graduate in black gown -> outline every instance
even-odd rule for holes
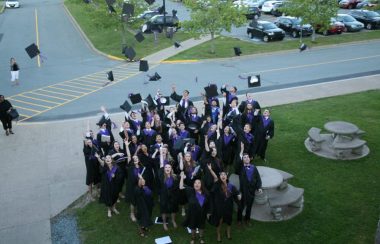
[[[222,133],[221,131],[220,133],[221,135],[218,140],[218,144],[220,145],[223,164],[224,169],[226,169],[230,164],[231,166],[234,158],[234,150],[236,149],[236,145],[235,143],[236,139],[236,135],[235,134],[232,130],[230,126],[225,126]]]
[[[241,201],[241,195],[235,186],[228,181],[227,174],[225,171],[220,172],[219,177],[214,173],[211,168],[215,182],[210,194],[212,198],[212,209],[213,209],[210,223],[217,227],[217,241],[221,243],[221,227],[223,223],[227,224],[227,228],[226,232],[228,240],[231,240],[231,229],[233,210],[233,205],[234,201]]]
[[[145,181],[143,177],[139,175],[138,185],[136,187],[134,192],[134,196],[136,203],[137,212],[136,216],[138,221],[139,229],[139,233],[141,237],[145,237],[148,231],[148,227],[149,227],[153,224],[152,219],[152,212],[154,204],[152,191],[149,187],[145,185]]]
[[[181,177],[179,186],[180,190],[185,190],[188,202],[185,221],[183,222],[183,226],[191,229],[191,243],[195,243],[196,233],[197,228],[199,232],[200,243],[205,243],[203,239],[206,218],[209,218],[211,214],[211,207],[210,198],[203,185],[200,179],[196,179],[194,182],[193,187],[186,187],[184,183],[186,176],[184,172],[181,172]]]
[[[119,168],[121,173],[121,177],[119,187],[119,194],[120,198],[124,198],[125,196],[121,193],[126,177],[127,172],[126,170],[127,160],[126,147],[127,147],[125,143],[129,143],[127,137],[123,142],[124,146],[121,149],[119,142],[115,141],[112,148],[109,152],[113,160]]]
[[[248,154],[244,153],[244,145],[242,142],[240,156],[240,160],[237,160],[236,165],[237,170],[239,175],[240,191],[242,195],[241,203],[238,208],[238,212],[237,216],[238,224],[241,224],[243,218],[242,213],[245,208],[245,215],[244,220],[247,225],[250,225],[250,219],[252,207],[254,200],[256,190],[257,191],[262,194],[261,184],[262,186],[261,178],[259,173],[257,169],[254,165],[250,163],[250,158]]]
[[[221,159],[218,154],[218,150],[215,146],[215,148],[209,148],[207,139],[206,138],[205,147],[205,151],[208,152],[205,157],[201,160],[201,165],[200,163],[203,173],[203,178],[204,186],[209,192],[212,188],[214,183],[214,178],[207,165],[211,165],[212,169],[217,175],[222,171],[223,171],[223,163]]]
[[[274,137],[274,121],[270,118],[270,114],[269,110],[265,109],[263,113],[263,115],[258,115],[257,118],[256,127],[254,133],[255,134],[254,139],[254,154],[260,156],[260,158],[266,161],[266,152],[268,141]]]
[[[85,159],[86,169],[86,184],[88,187],[89,193],[91,200],[93,200],[92,196],[93,192],[93,186],[98,185],[96,184],[100,183],[101,178],[99,169],[100,165],[98,160],[96,156],[95,156],[97,153],[100,154],[99,150],[93,143],[91,139],[86,139],[84,142],[84,146],[83,151]]]
[[[101,170],[102,178],[101,185],[100,202],[105,204],[108,209],[108,217],[111,217],[112,215],[111,211],[116,214],[120,214],[115,207],[118,198],[119,192],[119,185],[121,174],[120,170],[116,164],[115,165],[113,161],[111,156],[107,155],[103,161],[98,154],[95,154],[98,159],[101,166]]]
[[[167,215],[171,215],[171,220],[174,228],[177,228],[176,220],[175,220],[178,209],[178,192],[179,180],[176,175],[174,175],[172,166],[169,164],[164,164],[162,157],[163,153],[162,152],[163,148],[160,148],[161,166],[159,173],[159,178],[160,208],[160,212],[162,216],[163,222],[163,226],[164,230],[168,231],[167,223],[166,219]]]

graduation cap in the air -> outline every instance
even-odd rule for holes
[[[150,109],[154,109],[156,106],[156,104],[155,104],[153,99],[151,95],[149,94],[145,99],[141,101],[144,104]]]
[[[113,73],[114,72],[111,71],[107,72],[107,79],[110,81],[114,81],[114,78]]]
[[[175,43],[174,41],[174,47],[177,48],[178,48],[182,45],[180,43],[176,41]]]
[[[161,77],[156,71],[155,74],[153,76],[149,76],[149,81],[157,81],[161,79]]]
[[[217,90],[217,86],[214,84],[210,84],[209,86],[205,87],[204,86],[205,93],[206,91],[206,96],[209,98],[213,97],[217,97],[219,95]]]
[[[135,36],[135,38],[138,42],[142,42],[145,38],[141,31],[139,32],[136,34],[135,34],[134,38]]]
[[[139,71],[141,71],[145,72],[149,70],[148,61],[146,60],[140,60],[139,67]]]
[[[304,51],[308,48],[306,44],[304,43],[302,43],[299,48],[300,52]]]
[[[192,131],[199,130],[200,126],[201,126],[198,122],[194,121],[190,121],[188,125],[187,126],[189,129],[190,130]]]
[[[131,109],[132,108],[130,104],[126,99],[125,102],[121,105],[120,106],[121,109],[127,112],[129,112]]]
[[[133,60],[135,58],[136,54],[135,50],[131,47],[126,47],[124,50],[124,54],[128,59]]]
[[[182,150],[183,146],[184,146],[184,142],[182,138],[180,137],[178,137],[175,141],[173,147],[174,150]]]
[[[234,52],[236,56],[240,56],[241,52],[242,54],[240,47],[234,47],[233,50],[234,48]]]
[[[108,117],[107,120],[103,114],[99,121],[96,125],[98,125],[100,128],[103,124],[107,124],[107,122],[109,119]]]
[[[261,86],[261,80],[260,75],[255,75],[253,76],[248,76],[248,87],[257,87]]]
[[[134,6],[133,4],[127,3],[124,2],[122,8],[122,13],[123,15],[132,16],[134,15]]]
[[[37,45],[34,43],[25,48],[25,50],[29,56],[30,58],[34,58],[36,56],[40,54],[40,52]]]
[[[156,1],[154,0],[146,0],[144,1],[150,5],[151,5]]]
[[[142,100],[141,94],[139,93],[137,94],[130,94],[129,97],[132,103],[132,104],[136,104],[141,102]]]
[[[168,96],[162,96],[158,99],[156,100],[159,101],[160,104],[163,105],[167,106],[170,105],[170,97]]]
[[[194,145],[195,143],[195,139],[193,138],[186,138],[184,139],[183,140],[184,144],[189,143],[190,145]]]

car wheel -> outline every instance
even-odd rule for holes
[[[265,42],[268,42],[269,40],[269,38],[266,34],[263,38],[264,43]]]
[[[366,25],[366,29],[371,30],[372,28],[372,24],[371,23],[367,23]]]
[[[298,32],[294,30],[292,33],[292,37],[295,38],[299,37],[298,36]]]
[[[253,39],[254,37],[253,33],[250,33],[250,38]]]
[[[326,30],[324,30],[323,33],[324,36],[327,36],[328,35],[328,31]]]

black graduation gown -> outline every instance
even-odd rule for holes
[[[262,183],[260,175],[257,169],[254,165],[251,164],[250,167],[254,167],[253,175],[251,181],[248,180],[242,160],[237,164],[241,165],[240,166],[239,175],[240,191],[242,194],[242,200],[246,203],[250,202],[250,200],[254,200],[255,195],[255,191],[256,191],[261,188]]]
[[[238,108],[241,113],[243,113],[247,105],[248,101],[249,100],[244,100],[246,101],[242,101]],[[252,100],[253,106],[253,110],[260,109],[261,109],[261,108],[258,102],[254,100]]]
[[[147,186],[152,190],[155,188],[154,185],[154,173],[153,175],[154,169],[154,161],[149,154],[147,155],[146,155],[142,152],[138,154],[138,156],[143,167],[145,167],[144,176],[145,181]]]
[[[160,194],[160,213],[163,214],[177,213],[178,211],[178,198],[179,184],[179,180],[176,178],[174,178],[173,184],[171,188],[167,188],[166,184],[165,184],[163,168],[161,168],[159,172]]]
[[[113,206],[116,202],[118,198],[119,193],[120,175],[120,169],[116,165],[113,167],[117,167],[116,171],[114,175],[111,179],[111,182],[109,179],[107,173],[110,170],[106,164],[105,166],[101,167],[102,180],[101,185],[101,190],[100,197],[99,201],[109,207]]]
[[[113,160],[117,163],[115,164],[119,167],[120,173],[119,189],[119,192],[123,191],[122,190],[123,184],[124,184],[127,172],[126,168],[127,162],[127,158],[123,159],[123,158],[127,156],[125,151],[121,149],[118,150],[120,151],[116,151],[115,149],[113,149],[109,151],[109,155],[113,156],[111,155],[118,153],[124,153],[124,155],[123,157],[118,155],[113,158]]]
[[[86,169],[86,185],[95,184],[99,183],[101,181],[101,177],[99,169],[100,165],[98,160],[95,156],[95,153],[99,152],[98,151],[98,150],[95,146],[91,147],[87,146],[84,146],[83,151],[85,159]]]
[[[240,143],[242,142],[244,145],[244,153],[248,153],[250,157],[253,157],[254,155],[254,136],[252,133],[248,133],[248,136],[246,137],[244,130],[243,130],[238,122],[238,120],[234,120],[232,124],[232,127],[238,137],[238,143],[237,141],[238,147],[238,152],[240,149]],[[250,140],[247,139],[247,137],[250,137]]]
[[[218,156],[214,158],[210,156],[201,161],[201,167],[203,171],[203,181],[206,189],[209,191],[211,190],[214,184],[214,179],[207,166],[207,164],[211,163],[211,167],[215,174],[218,175],[219,175],[220,172],[223,171],[223,166],[222,161]]]
[[[227,189],[227,194],[223,192],[221,182],[219,181],[214,184],[214,185],[211,191],[212,203],[212,209],[211,224],[218,226],[221,219],[223,219],[223,223],[226,223],[227,225],[231,225],[232,221],[233,210],[233,206],[234,200],[237,200],[237,196],[239,192],[235,186],[228,182]]]
[[[271,118],[267,118],[270,119],[269,123],[265,126],[264,127],[263,116],[257,116],[256,123],[256,127],[254,131],[254,155],[257,155],[264,159],[268,141],[265,136],[270,136],[268,137],[273,138],[274,136],[274,122]]]
[[[234,157],[234,150],[236,149],[236,145],[235,142],[236,138],[234,135],[233,137],[229,142],[225,142],[224,139],[224,132],[220,132],[221,135],[218,140],[218,145],[220,145],[221,150],[217,152],[219,153],[220,152],[223,163],[224,166],[232,164]]]
[[[207,216],[207,214],[211,213],[211,207],[209,195],[207,193],[203,193],[205,196],[205,200],[203,206],[200,205],[198,201],[196,196],[196,192],[193,188],[187,187],[182,191],[186,191],[186,195],[188,200],[188,203],[186,211],[186,217],[184,222],[183,223],[183,227],[188,227],[193,230],[197,228],[200,229],[204,229]]]
[[[101,137],[102,135],[100,131],[98,132],[97,137],[97,142],[99,143],[99,147],[102,149],[103,149],[105,155],[107,155],[111,147],[111,145],[113,145],[114,140],[115,142],[114,137],[112,131],[107,129],[109,133],[110,137],[110,143],[105,142],[101,142]]]
[[[135,175],[134,171],[135,167],[133,163],[131,161],[130,164],[127,169],[128,176],[127,177],[127,182],[125,198],[126,202],[128,202],[135,206],[136,205],[136,201],[134,195],[134,190],[138,183],[138,175]],[[139,171],[143,170],[142,169],[140,166]],[[144,174],[145,176],[145,171]]]
[[[187,112],[190,107],[194,106],[192,101],[188,99],[187,102],[188,106],[184,108],[180,102],[182,100],[182,96],[179,95],[175,92],[173,92],[170,97],[172,99],[177,102],[178,102],[177,107],[176,118],[181,119],[179,120],[184,121],[186,120],[186,116]]]
[[[136,186],[135,189],[134,193],[134,197],[136,202],[137,212],[136,217],[138,221],[139,226],[144,227],[148,227],[152,225],[153,224],[152,219],[152,212],[154,204],[152,193],[152,191],[150,195],[145,193],[143,187]]]
[[[147,146],[149,148],[150,146],[155,144],[156,136],[157,134],[155,130],[151,129],[151,131],[149,134],[147,131],[143,130],[141,131],[140,138],[141,142]]]

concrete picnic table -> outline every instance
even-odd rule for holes
[[[359,128],[355,125],[351,123],[343,121],[332,121],[325,124],[324,127],[326,130],[333,133],[334,142],[342,142],[344,138],[345,138],[349,137],[350,139],[354,138],[354,136],[359,130]]]
[[[279,172],[279,171],[273,168],[262,166],[257,166],[257,169],[260,175],[262,183],[262,187],[261,187],[263,191],[261,194],[257,192],[255,198],[255,203],[260,204],[264,204],[266,203],[268,198],[268,194],[267,190],[276,188],[281,185],[283,181],[283,177]]]

